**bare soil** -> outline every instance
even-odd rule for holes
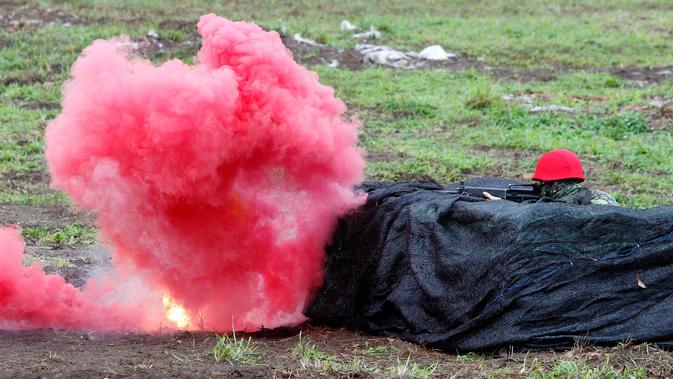
[[[76,25],[81,23],[80,18],[74,14],[55,9],[50,9],[34,6],[28,7],[24,7],[14,2],[0,2],[0,28],[9,32],[20,30],[31,30],[45,26],[57,24],[66,27]]]
[[[167,335],[112,335],[82,334],[45,330],[26,332],[0,332],[0,357],[0,377],[39,377],[64,378],[97,377],[101,378],[138,377],[261,377],[265,371],[257,368],[237,367],[227,364],[219,364],[205,354],[215,339],[213,335],[191,335],[187,334]]]
[[[92,226],[94,222],[94,217],[92,214],[76,210],[65,205],[34,206],[17,204],[0,204],[0,225],[20,225],[24,227],[34,227],[48,225],[56,227],[61,227],[75,223],[83,224],[83,226]]]
[[[520,377],[543,371],[547,372],[560,360],[584,362],[592,367],[599,367],[607,361],[618,371],[638,365],[645,368],[651,377],[667,377],[673,373],[673,359],[670,354],[650,346],[623,346],[612,348],[602,348],[579,346],[569,352],[520,352],[504,351],[490,355],[461,355],[442,353],[394,339],[366,336],[347,330],[325,328],[307,324],[295,329],[288,329],[278,333],[252,335],[257,345],[255,364],[217,363],[209,353],[217,337],[212,333],[136,334],[109,334],[83,333],[43,330],[24,332],[0,331],[0,377],[65,377],[69,378],[86,377],[226,377],[265,378],[288,377],[306,378],[319,377],[345,378],[392,377],[403,371],[407,357],[420,368],[434,368],[434,376],[466,378],[483,377]],[[307,359],[295,350],[301,340],[331,357],[329,362]]]
[[[353,70],[359,70],[366,67],[361,54],[353,49],[339,48],[327,45],[313,46],[295,41],[292,36],[282,35],[283,44],[292,52],[295,59],[300,63],[304,65],[328,65],[334,60],[338,61],[338,67]]]
[[[36,74],[30,73],[23,74],[14,76],[9,76],[3,79],[2,79],[1,83],[4,85],[18,84],[21,85],[30,85],[36,83],[40,83],[45,81],[44,77]]]
[[[402,152],[381,151],[371,150],[366,152],[366,158],[367,162],[390,162],[400,160],[406,157]]]
[[[103,245],[86,246],[82,245],[66,246],[36,246],[29,238],[26,242],[24,264],[30,264],[37,263],[41,265],[47,273],[60,275],[69,283],[79,288],[83,287],[87,279],[99,273],[108,272],[112,270],[111,256]]]
[[[661,67],[622,67],[610,69],[609,72],[614,75],[624,80],[629,84],[636,87],[643,87],[655,83],[661,83],[668,80],[673,80],[673,66],[665,66]]]
[[[649,114],[649,119],[650,123],[654,129],[673,131],[673,101],[659,107],[651,107]]]
[[[27,102],[29,103],[24,103],[20,105],[21,108],[26,109],[35,110],[33,109],[52,110],[57,110],[61,108],[60,104],[56,103],[48,102]]]

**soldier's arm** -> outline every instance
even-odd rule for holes
[[[593,189],[592,194],[591,204],[619,206],[619,203],[610,195],[602,191],[594,190]]]

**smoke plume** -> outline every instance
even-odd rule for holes
[[[276,32],[266,32],[256,25],[205,15],[197,25],[204,42],[193,67],[173,59],[157,67],[147,60],[129,57],[131,44],[123,40],[95,41],[72,66],[72,79],[64,87],[63,112],[46,128],[46,156],[54,187],[62,189],[83,209],[95,211],[102,240],[110,247],[117,270],[143,279],[150,289],[166,293],[189,314],[189,328],[224,331],[232,329],[253,330],[300,322],[304,308],[322,282],[323,250],[338,217],[362,203],[363,198],[352,190],[362,178],[364,162],[357,147],[357,125],[343,120],[344,104],[334,97],[332,88],[320,84],[317,75],[296,64]],[[81,309],[68,309],[49,317],[31,313],[41,326],[80,328],[92,326],[72,315],[93,309],[97,306],[76,290],[58,277],[31,275],[36,269],[18,267],[15,258],[20,252],[20,240],[6,232],[2,236],[13,244],[7,256],[12,258],[13,276],[0,280],[0,318],[23,320],[20,314],[7,315],[2,301],[5,282],[23,291],[36,279],[59,282],[56,302],[79,304]],[[112,310],[121,330],[127,324],[123,310]],[[150,315],[138,315],[130,323],[145,328]],[[99,289],[96,296],[108,295]]]
[[[115,302],[109,295],[115,293],[105,286],[106,280],[89,282],[84,292],[65,282],[63,277],[56,275],[47,275],[39,265],[22,266],[24,244],[18,228],[0,228],[0,330],[17,330],[43,328],[48,327],[66,329],[88,329],[104,331],[127,330],[146,330],[157,329],[162,321],[161,308],[150,302],[151,294],[130,298],[124,303]]]

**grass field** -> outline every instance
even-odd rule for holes
[[[673,193],[673,6],[666,0],[480,1],[401,1],[379,2],[356,0],[339,2],[303,1],[265,1],[31,0],[0,3],[0,223],[22,223],[28,244],[36,248],[35,257],[57,272],[73,265],[63,253],[56,259],[42,257],[49,248],[81,250],[95,241],[96,230],[89,216],[69,210],[67,197],[48,188],[49,180],[43,157],[44,126],[60,112],[61,88],[77,55],[95,39],[126,35],[143,46],[143,53],[158,63],[175,57],[190,62],[201,42],[194,27],[199,15],[212,12],[234,19],[253,21],[268,29],[284,30],[351,53],[356,40],[338,28],[342,18],[367,29],[371,24],[383,33],[374,43],[416,52],[434,43],[458,55],[457,64],[448,68],[400,70],[359,63],[331,68],[323,49],[301,47],[286,38],[295,58],[319,74],[322,82],[332,86],[348,107],[348,115],[362,120],[361,145],[367,152],[367,177],[374,179],[414,179],[431,177],[443,183],[486,174],[528,180],[540,153],[560,146],[578,152],[584,163],[589,185],[610,192],[624,206],[640,208],[669,204]],[[452,355],[420,350],[401,342],[376,339],[377,345],[368,346],[363,337],[348,334],[335,345],[316,339],[293,340],[270,349],[268,343],[256,347],[256,357],[232,362],[235,367],[263,367],[250,371],[261,375],[300,376],[327,374],[334,376],[362,375],[428,377],[470,376],[593,377],[638,377],[666,375],[673,369],[673,357],[655,348],[623,345],[617,349],[579,348],[565,355],[549,353],[515,353],[502,356]],[[288,360],[289,371],[264,369],[263,362],[280,358]],[[563,110],[532,111],[549,107],[564,106]],[[159,38],[146,37],[151,29]]]

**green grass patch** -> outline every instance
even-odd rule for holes
[[[407,378],[428,378],[434,375],[435,371],[437,370],[438,364],[436,363],[429,365],[420,365],[417,363],[411,361],[411,355],[410,353],[404,361],[400,361],[398,357],[397,361],[397,365],[389,368],[389,372],[392,377]]]
[[[67,196],[63,193],[59,192],[55,192],[44,194],[33,194],[22,192],[2,192],[0,195],[0,204],[5,203],[9,203],[34,206],[57,205],[66,205],[70,202]]]
[[[466,95],[465,107],[472,110],[483,111],[495,107],[500,106],[502,102],[501,97],[494,93],[490,85],[478,85],[471,88]]]
[[[482,359],[484,359],[485,358],[481,355],[473,352],[470,352],[466,354],[458,354],[456,357],[457,362],[464,364],[472,363]]]
[[[385,346],[369,346],[367,345],[365,352],[366,355],[374,357],[377,357],[385,355],[389,353],[389,348]]]
[[[640,367],[633,368],[629,367],[625,367],[619,370],[612,366],[607,359],[604,364],[597,367],[592,367],[584,362],[580,362],[565,360],[560,360],[550,369],[540,369],[529,374],[529,378],[536,379],[573,379],[577,378],[582,379],[602,378],[617,379],[643,379],[648,378],[647,374],[644,368]]]
[[[299,341],[294,347],[292,351],[294,355],[302,359],[313,361],[331,361],[333,358],[329,355],[319,350],[313,342],[308,338],[303,336],[301,331],[299,337]]]
[[[318,373],[323,376],[348,377],[359,377],[363,376],[368,377],[374,375],[378,377],[383,370],[376,364],[372,365],[364,360],[356,354],[344,354],[332,355],[321,351],[311,339],[305,336],[300,332],[297,344],[292,349],[292,355],[299,359],[299,365],[301,369],[310,372]],[[364,353],[370,357],[383,358],[387,350],[384,346],[372,349],[367,349]]]
[[[649,128],[647,121],[641,114],[631,112],[621,113],[621,114],[604,117],[592,117],[583,122],[580,127],[590,130],[595,130],[613,139],[618,140],[625,139],[635,134],[647,132]]]
[[[63,228],[57,229],[44,226],[29,228],[23,228],[22,233],[25,238],[34,244],[40,246],[57,246],[82,244],[89,245],[95,243],[98,233],[97,229],[83,226],[79,224],[72,224]]]
[[[224,334],[218,338],[215,346],[211,349],[211,353],[217,362],[227,362],[233,365],[234,364],[239,363],[251,365],[257,363],[258,354],[257,350],[259,346],[257,342],[253,342],[251,337],[246,338],[237,338],[234,332],[231,336]]]

